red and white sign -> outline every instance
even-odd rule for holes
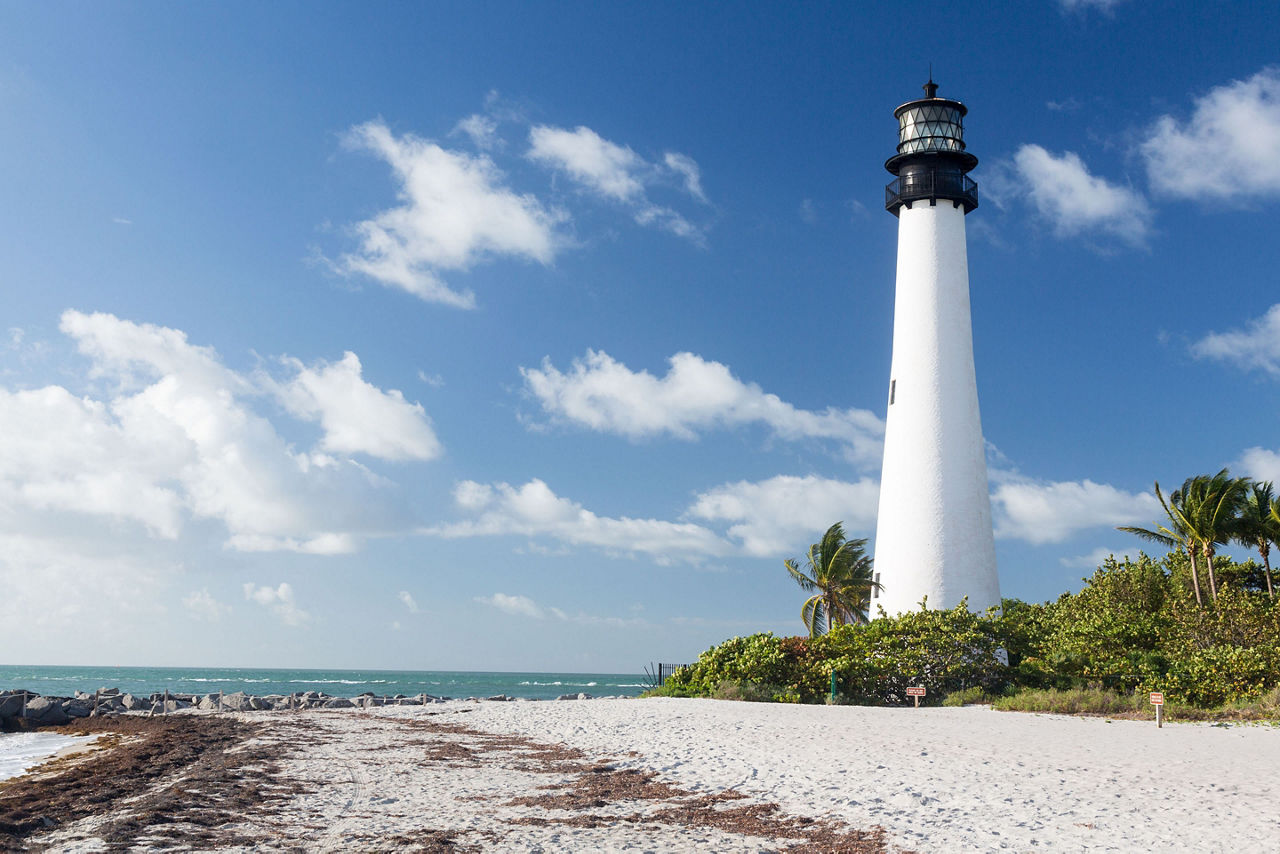
[[[911,686],[906,688],[906,696],[914,696],[921,697],[926,696],[926,688],[923,686]]]
[[[1150,704],[1159,706],[1164,704],[1163,692],[1150,692]]]

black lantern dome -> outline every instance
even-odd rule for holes
[[[899,177],[886,186],[886,208],[897,217],[903,205],[909,208],[917,201],[927,200],[933,206],[942,198],[963,207],[966,214],[978,206],[977,184],[966,175],[978,164],[978,159],[966,151],[963,136],[963,119],[968,110],[960,101],[937,97],[938,85],[931,80],[924,86],[925,97],[902,105],[893,112],[899,123],[898,153],[885,162],[886,170]]]

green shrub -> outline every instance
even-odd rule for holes
[[[945,707],[958,707],[975,704],[990,704],[994,700],[980,687],[975,685],[967,688],[951,692],[943,698],[941,705]]]

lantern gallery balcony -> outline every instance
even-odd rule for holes
[[[959,171],[927,169],[900,176],[886,185],[886,209],[898,217],[900,207],[906,205],[909,209],[915,201],[928,200],[930,204],[936,204],[938,199],[950,200],[956,205],[963,205],[966,214],[978,206],[977,185],[975,181]]]

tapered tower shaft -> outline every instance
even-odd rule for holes
[[[970,609],[980,610],[1000,603],[985,458],[973,354],[965,224],[965,215],[977,206],[976,184],[966,175],[978,160],[964,149],[962,120],[966,110],[959,102],[936,97],[936,87],[930,80],[925,97],[897,109],[900,128],[899,152],[885,166],[899,177],[887,187],[886,207],[899,218],[899,231],[892,359],[874,564],[881,589],[872,600],[873,612],[881,606],[890,615],[919,608],[925,597],[930,608],[950,608],[967,596]]]

